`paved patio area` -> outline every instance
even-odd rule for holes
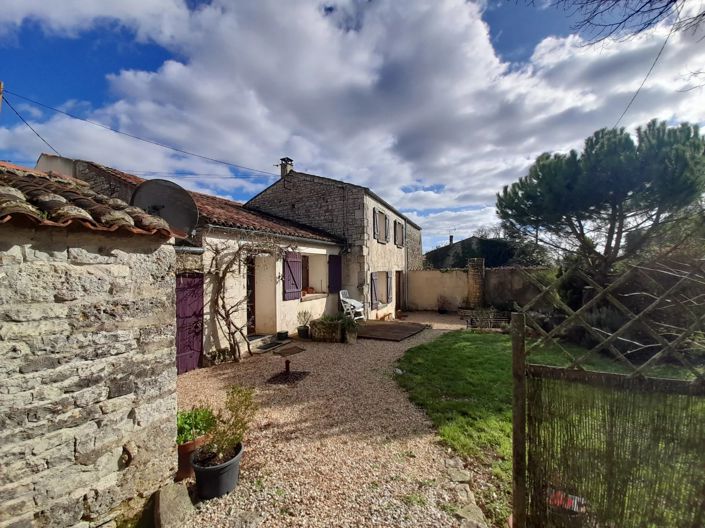
[[[265,381],[283,369],[284,359],[270,354],[255,357],[238,364],[228,364],[190,372],[178,378],[179,407],[187,408],[199,402],[220,406],[226,387],[235,383],[255,387],[260,409],[246,442],[240,486],[228,496],[203,504],[188,526],[236,526],[236,512],[251,511],[262,517],[262,527],[356,527],[361,526],[448,527],[459,526],[459,522],[447,511],[456,499],[457,485],[449,482],[445,465],[451,455],[440,445],[426,416],[412,404],[394,380],[394,362],[409,348],[430,340],[441,334],[444,330],[428,329],[402,342],[360,340],[356,345],[304,342],[305,351],[290,358],[292,371],[309,371],[309,375],[294,385],[270,385]],[[457,316],[432,315],[432,325],[457,327]],[[414,313],[408,320],[422,323],[423,316]]]

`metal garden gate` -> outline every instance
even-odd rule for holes
[[[660,261],[634,267],[600,285],[586,273],[575,267],[556,281],[545,281],[530,272],[524,272],[539,294],[512,316],[513,374],[514,391],[513,456],[513,527],[692,528],[705,526],[705,292],[705,273],[702,259],[686,263]],[[583,300],[571,309],[557,293],[566,280],[578,280],[586,286]]]
[[[203,297],[204,277],[199,273],[183,273],[176,276],[176,310],[177,320],[176,353],[177,373],[180,374],[198,368],[203,350],[203,314],[204,310]]]

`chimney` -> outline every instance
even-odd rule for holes
[[[284,178],[287,174],[293,170],[293,160],[288,157],[284,157],[280,159],[280,165],[281,177]]]
[[[453,243],[454,236],[452,235],[453,234],[449,235],[449,245],[452,245]]]

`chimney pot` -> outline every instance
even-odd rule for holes
[[[284,157],[280,159],[280,166],[281,176],[282,178],[286,176],[287,174],[293,170],[293,163],[294,163],[292,159],[288,157]]]
[[[449,245],[452,245],[453,243],[454,235],[450,234],[452,235],[449,235]]]

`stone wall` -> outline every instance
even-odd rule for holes
[[[289,219],[320,229],[345,240],[351,245],[362,245],[364,241],[364,209],[363,198],[365,194],[364,189],[347,185],[342,182],[295,172],[291,172],[276,182],[272,186],[253,198],[247,203],[248,207]]]
[[[128,203],[129,203],[135,186],[121,181],[109,173],[85,161],[74,161],[74,176],[90,184],[92,190],[105,196],[116,197]]]
[[[505,267],[503,268],[487,268],[485,274],[485,285],[484,290],[485,302],[489,305],[498,307],[509,311],[515,302],[520,306],[527,304],[540,292],[531,282],[522,271],[522,268],[514,267]],[[523,268],[531,273],[551,273],[547,268]],[[547,304],[545,303],[540,303],[535,306],[539,308]]]
[[[114,526],[118,520],[138,512],[150,494],[173,475],[176,461],[176,398],[174,278],[174,250],[149,237],[135,236],[127,238],[61,230],[14,228],[0,225],[0,505],[0,527],[41,526]]]
[[[429,310],[434,311],[439,308],[439,297],[443,296],[447,304],[446,309],[454,311],[466,301],[469,291],[478,289],[476,285],[471,282],[471,276],[466,269],[453,269],[449,270],[418,270],[409,272],[408,291],[408,310]]]
[[[436,310],[438,306],[438,296],[446,297],[451,311],[457,310],[458,306],[467,305],[472,307],[491,306],[503,310],[512,311],[515,302],[521,307],[531,301],[539,292],[526,276],[524,271],[540,274],[551,273],[547,268],[520,268],[516,267],[494,268],[484,268],[483,259],[470,259],[468,267],[464,269],[422,270],[409,272],[408,310]],[[538,303],[538,309],[546,303]]]
[[[422,247],[422,243],[421,230],[407,224],[406,229],[406,235],[405,244],[407,248],[407,254],[408,270],[420,270],[423,268],[424,258]]]

